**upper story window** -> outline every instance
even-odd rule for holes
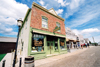
[[[60,27],[60,23],[56,22],[56,26]],[[60,30],[57,31],[60,32]]]
[[[48,18],[47,18],[43,16],[42,17],[42,27],[44,28],[48,28]]]

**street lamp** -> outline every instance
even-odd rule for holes
[[[17,48],[19,36],[19,32],[20,28],[21,27],[23,22],[21,18],[17,20],[17,24],[19,29],[18,30],[17,40],[15,50],[14,58],[13,63],[13,67],[15,67],[16,58]]]

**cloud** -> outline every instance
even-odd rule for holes
[[[93,20],[96,20],[100,15],[100,9],[96,9],[100,7],[100,3],[99,5],[98,1],[93,0],[91,1],[81,0],[77,0],[77,2],[74,2],[75,4],[71,4],[73,3],[72,1],[70,5],[68,6],[70,7],[66,7],[68,8],[66,12],[67,12],[65,16],[67,19],[71,19],[67,21],[66,20],[68,27],[73,28],[79,27],[80,25],[80,27],[84,26],[88,24],[91,25],[89,24],[94,25]],[[74,5],[77,4],[76,6]],[[74,1],[76,0],[72,0]]]
[[[41,1],[37,1],[41,4],[42,7],[47,8],[48,4],[44,4],[46,3],[42,0],[39,0]]]
[[[80,32],[85,33],[91,33],[96,32],[100,32],[100,30],[96,28],[91,28],[89,29],[85,29]]]
[[[29,7],[25,4],[20,3],[15,1],[16,0],[0,0],[0,10],[1,8],[0,13],[0,32],[1,34],[12,35],[16,35],[17,33],[18,32],[14,32],[13,28],[10,27],[15,27],[12,25],[17,25],[17,19],[22,18],[23,19],[28,8]]]
[[[59,0],[54,0],[61,4],[61,6],[65,6],[71,4],[66,2],[67,1]]]
[[[40,0],[39,3],[43,6],[44,5],[44,1]]]
[[[63,13],[63,9],[60,9],[55,12],[58,14],[62,14]]]
[[[100,30],[97,28],[88,28],[90,29],[85,29],[81,30],[73,29],[72,31],[77,35],[81,34],[81,36],[82,34],[84,38],[89,38],[89,39],[92,43],[93,41],[92,40],[94,39],[91,39],[93,35],[94,37],[96,42],[99,42],[100,41],[100,37],[99,39],[100,35],[97,35],[97,33],[100,33]]]

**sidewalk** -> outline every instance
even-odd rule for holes
[[[59,60],[63,58],[65,58],[72,55],[78,54],[88,49],[90,48],[85,48],[84,48],[82,49],[72,50],[69,54],[69,52],[66,54],[59,55],[47,58],[38,60],[35,61],[35,67],[45,64],[52,62],[58,61]],[[91,48],[95,46],[91,46],[89,47]]]

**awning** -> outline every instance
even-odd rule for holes
[[[76,42],[81,42],[78,40],[76,40]]]
[[[69,41],[68,37],[67,39],[66,37],[66,41]]]

